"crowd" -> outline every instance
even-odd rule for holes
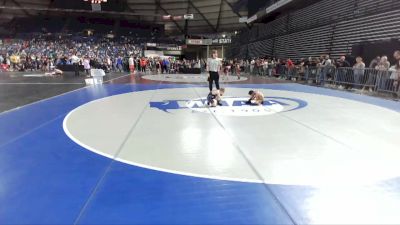
[[[399,92],[400,58],[400,51],[395,51],[393,55],[396,64],[391,65],[387,56],[377,56],[368,65],[364,62],[362,57],[356,57],[354,61],[346,59],[346,56],[342,56],[337,59],[333,59],[328,55],[322,55],[318,58],[310,57],[306,59],[304,58],[295,61],[291,59],[259,58],[244,60],[236,60],[225,61],[225,70],[229,69],[230,72],[237,75],[243,72],[250,75],[273,76],[283,79],[293,80],[298,79],[306,80],[313,79],[319,84],[324,85],[328,82],[337,84],[339,89],[360,89],[372,91],[375,89],[394,92]]]
[[[116,41],[110,40],[106,38],[94,39],[73,40],[66,38],[43,38],[39,36],[28,40],[15,39],[9,40],[0,45],[0,62],[2,70],[13,71],[35,71],[39,70],[45,72],[49,71],[60,65],[71,65],[75,63],[74,61],[78,56],[79,60],[78,63],[83,65],[85,59],[90,61],[92,66],[98,66],[102,65],[111,68],[118,69],[120,65],[124,60],[131,55],[141,55],[142,50],[138,44],[128,38],[120,39]]]
[[[171,57],[142,57],[143,53],[140,43],[135,43],[134,40],[126,37],[115,40],[104,38],[89,39],[84,37],[80,40],[57,37],[45,37],[37,36],[30,39],[15,39],[4,42],[0,45],[0,71],[37,71],[50,72],[61,66],[68,65],[83,66],[87,73],[92,68],[101,68],[107,71],[123,72],[128,71],[137,71],[153,73],[178,73],[186,69],[199,69],[204,72],[206,67],[206,60],[182,60]],[[331,59],[329,55],[324,55],[297,60],[287,59],[279,59],[267,57],[263,58],[225,60],[222,62],[224,75],[236,74],[240,80],[240,73],[264,76],[275,76],[281,79],[300,79],[307,80],[311,77],[318,83],[322,85],[333,80],[340,88],[361,89],[372,91],[379,89],[389,90],[397,92],[399,88],[400,60],[400,54],[397,50],[393,55],[396,61],[394,65],[390,64],[387,56],[377,56],[367,66],[361,56],[350,62],[344,55],[337,59]]]
[[[126,72],[132,70],[144,72],[161,73],[175,73],[181,71],[182,69],[205,68],[204,61],[196,60],[181,60],[174,57],[142,57],[143,51],[139,43],[135,43],[133,39],[125,38],[113,41],[106,38],[92,39],[73,40],[66,38],[33,37],[31,40],[14,39],[0,44],[0,71],[40,71],[45,72],[54,71],[55,68],[66,65],[70,65],[83,66],[86,72],[91,68],[102,68],[107,72],[111,71],[118,72]]]
[[[200,69],[204,68],[204,61],[198,60],[187,60],[185,59],[181,60],[174,57],[164,57],[166,56],[160,57],[136,57],[138,58],[132,56],[130,60],[129,67],[133,65],[136,71],[140,71],[144,73],[165,74],[178,73],[185,69]]]

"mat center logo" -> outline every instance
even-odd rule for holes
[[[201,98],[190,100],[167,100],[160,102],[150,102],[150,107],[158,109],[171,114],[174,110],[189,109],[193,112],[206,113],[212,113],[217,115],[226,116],[260,116],[271,115],[276,113],[297,110],[303,108],[307,106],[307,102],[299,99],[279,97],[266,97],[263,105],[258,106],[250,105],[246,104],[248,98],[238,97],[224,97],[221,101],[221,106],[213,107],[208,107],[206,98]]]

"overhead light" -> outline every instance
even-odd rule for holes
[[[162,16],[163,20],[170,20],[171,19],[171,15],[164,15]]]
[[[183,18],[183,16],[173,16],[173,18],[172,16],[173,20],[176,20],[174,21],[178,20],[182,20]]]
[[[222,37],[225,38],[227,36],[224,34],[222,34]]]
[[[184,17],[185,20],[193,20],[194,19],[194,15],[192,14],[185,14]]]

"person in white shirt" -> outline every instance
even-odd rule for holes
[[[219,71],[221,71],[222,63],[217,59],[218,55],[217,51],[215,49],[212,53],[212,58],[209,58],[207,61],[207,70],[209,73],[208,82],[209,80],[209,87],[210,93],[213,89],[213,84],[215,81],[215,84],[218,91],[220,89],[219,82]]]
[[[362,57],[357,57],[356,59],[356,63],[353,67],[354,78],[355,86],[353,87],[358,88],[362,87],[361,86],[362,80],[364,76],[365,68],[365,63],[363,61]]]
[[[129,65],[129,67],[131,74],[134,74],[135,68],[135,61],[132,55],[131,55],[129,59],[129,63],[128,61]]]
[[[255,64],[256,63],[254,59],[252,59],[250,63],[250,74],[253,74],[254,70]]]
[[[87,76],[91,75],[90,74],[90,72],[89,74],[91,68],[90,64],[90,60],[88,56],[86,56],[83,61],[83,65]]]

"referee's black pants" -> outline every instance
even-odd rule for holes
[[[213,86],[213,82],[215,82],[215,84],[218,91],[220,89],[219,82],[219,74],[218,72],[214,72],[210,71],[209,74],[210,72],[209,86],[209,90],[212,91]]]
[[[79,76],[79,64],[77,63],[75,63],[73,64],[74,68],[75,76]]]

